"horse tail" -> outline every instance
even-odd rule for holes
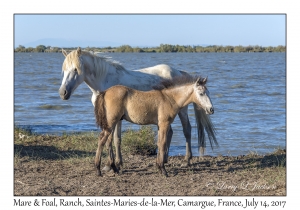
[[[213,150],[213,145],[214,143],[217,147],[218,145],[218,143],[216,137],[216,133],[215,128],[211,120],[209,115],[207,115],[203,109],[199,107],[194,103],[194,109],[197,126],[198,136],[198,147],[200,154],[200,156],[204,155],[205,150],[206,146],[205,138],[205,134],[204,130],[205,130],[208,136],[208,138],[210,142],[211,147]]]
[[[100,93],[97,97],[94,110],[96,121],[97,126],[99,127],[103,130],[107,128],[108,126],[106,113],[105,100],[104,98],[105,96],[106,91],[102,92],[100,92]]]

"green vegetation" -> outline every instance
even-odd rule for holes
[[[152,155],[156,154],[156,146],[157,148],[155,141],[155,133],[151,127],[152,126],[142,126],[140,130],[135,131],[130,129],[123,133],[122,140],[122,151],[129,154]]]
[[[222,46],[218,45],[204,46],[177,45],[163,44],[159,45],[161,46],[155,47],[146,47],[142,48],[138,47],[132,47],[128,45],[124,45],[117,47],[105,47],[101,48],[97,47],[86,47],[84,50],[96,52],[119,52],[126,53],[124,52],[137,53],[142,53],[146,52],[150,53],[173,52],[177,52],[181,53],[185,52],[194,53],[214,53],[218,52],[227,53],[238,53],[245,52],[243,53],[254,52],[286,52],[286,47],[281,45],[274,47],[272,46],[264,47],[256,45],[254,46]],[[30,47],[26,48],[20,44],[14,51],[17,52],[59,52],[60,54],[62,48],[41,45],[39,45],[35,48]],[[74,50],[78,47],[72,48],[63,48],[68,51]]]
[[[29,156],[32,160],[41,159],[73,159],[84,158],[93,159],[97,148],[99,132],[76,133],[72,134],[64,134],[60,136],[56,135],[39,135],[32,132],[30,128],[20,129],[22,128],[15,127],[14,132],[14,138],[15,156],[18,157]],[[157,153],[156,152],[155,133],[150,126],[142,126],[141,129],[136,131],[130,130],[123,132],[121,149],[124,154],[152,155]],[[105,157],[107,154],[106,147],[103,152]]]
[[[22,157],[25,156],[33,160],[43,159],[46,160],[66,159],[91,158],[94,156],[97,146],[97,135],[91,132],[89,133],[84,133],[64,134],[60,136],[56,135],[43,135],[32,133],[30,128],[26,129],[22,129],[17,127],[14,130],[14,143],[15,155]]]

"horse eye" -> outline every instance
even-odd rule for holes
[[[77,72],[77,68],[75,68],[74,71]]]
[[[201,93],[199,94],[202,96],[205,94]]]

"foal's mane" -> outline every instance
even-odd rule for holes
[[[199,83],[200,85],[204,85],[206,84],[202,81],[205,79],[199,76],[198,76],[182,75],[184,76],[179,76],[175,77],[172,79],[165,79],[160,82],[161,83],[152,87],[154,90],[158,90],[169,89],[178,86],[194,83],[200,78]]]

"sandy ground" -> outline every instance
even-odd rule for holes
[[[205,156],[200,159],[198,157],[194,157],[191,162],[191,167],[183,166],[184,160],[182,156],[169,157],[169,161],[166,165],[169,177],[164,177],[158,173],[155,163],[156,156],[125,155],[122,171],[118,174],[110,172],[105,173],[102,177],[96,176],[96,173],[93,162],[93,156],[82,158],[64,158],[32,159],[25,147],[19,145],[15,145],[15,150],[19,154],[15,157],[14,172],[14,196],[21,196],[120,196],[124,195],[131,196],[156,196],[160,195],[169,196],[195,196],[204,195],[208,196],[215,195],[237,196],[252,195],[286,195],[286,157],[285,150],[279,150],[275,153],[269,155],[261,156],[252,154],[244,156],[233,157],[221,156],[217,157]],[[50,154],[54,152],[51,147],[44,151]]]

